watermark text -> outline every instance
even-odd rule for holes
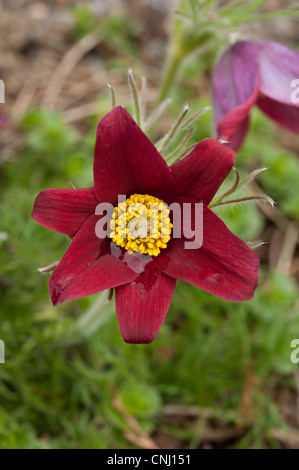
[[[5,345],[4,341],[0,339],[0,364],[3,363],[5,363]]]
[[[299,103],[299,78],[297,79],[292,80],[290,87],[295,89],[291,92],[290,98],[291,102],[295,104]]]
[[[141,203],[132,203],[127,209],[125,206],[126,196],[118,195],[118,207],[125,211],[128,216],[122,219],[129,222],[116,225],[114,214],[114,206],[109,203],[101,203],[96,206],[95,214],[101,216],[95,226],[95,233],[98,238],[110,237],[111,232],[116,233],[119,238],[124,239],[129,235],[133,239],[150,237],[152,239],[164,238],[183,238],[185,249],[197,249],[201,247],[203,243],[203,204],[198,202],[180,204],[176,201],[169,205],[164,202],[160,204],[155,203],[151,204],[149,208]],[[168,214],[172,214],[171,222]],[[167,214],[165,217],[165,210]]]
[[[0,103],[5,103],[5,86],[4,81],[0,79]]]

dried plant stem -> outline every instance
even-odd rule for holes
[[[93,32],[85,36],[68,51],[62,59],[50,80],[42,101],[42,106],[50,109],[54,109],[58,97],[67,77],[75,67],[80,60],[91,50],[101,42],[100,36],[97,33]]]

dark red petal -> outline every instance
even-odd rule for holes
[[[33,211],[31,217],[40,224],[50,229],[73,237],[88,217],[95,212],[97,201],[94,194],[93,188],[86,189],[48,189],[40,192],[36,198]]]
[[[215,69],[213,77],[214,111],[214,120],[218,138],[225,140],[230,142],[230,147],[236,150],[241,144],[245,137],[248,123],[246,120],[249,112],[258,97],[260,79],[259,78],[259,69],[257,57],[257,50],[256,46],[249,42],[241,41],[232,46],[224,53]]]
[[[232,136],[229,142],[224,144],[225,145],[232,149],[237,150],[241,147],[246,137],[247,133],[249,129],[249,116],[248,116],[238,125],[236,130]]]
[[[171,166],[171,170],[176,180],[176,196],[182,196],[189,197],[203,201],[206,205],[211,201],[218,189],[233,167],[235,156],[234,152],[217,141],[212,139],[206,139],[197,144],[190,154],[180,161]]]
[[[252,299],[258,280],[259,257],[240,239],[230,232],[224,223],[207,207],[203,205],[203,244],[201,248],[193,249],[185,249],[183,238],[172,239],[169,243],[166,253],[161,256],[160,262],[165,261],[164,273],[177,279],[183,280],[225,300],[232,301],[240,301]]]
[[[135,193],[147,193],[166,200],[169,192],[174,186],[174,179],[165,161],[148,138],[137,125],[130,115],[124,108],[119,106],[115,108],[104,117],[100,122],[97,129],[97,137],[95,150],[94,173],[95,192],[99,201],[116,203],[118,194],[129,196]]]
[[[116,312],[120,330],[124,340],[128,343],[151,343],[156,336],[163,322],[171,302],[176,283],[175,279],[171,278],[158,271],[153,262],[145,266],[145,271],[134,281],[130,283],[116,288]]]
[[[68,249],[50,278],[49,287],[51,299],[54,305],[62,302],[79,298],[86,296],[133,281],[139,274],[127,266],[127,263],[122,260],[121,251],[116,245],[107,238],[103,239],[99,239],[95,234],[95,225],[100,218],[92,214],[84,224],[72,241]]]
[[[260,96],[257,102],[257,104],[264,113],[281,125],[293,132],[299,134],[299,108],[291,105],[280,103],[269,98],[265,96]]]

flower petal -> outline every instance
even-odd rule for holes
[[[168,243],[169,249],[161,256],[160,264],[165,263],[163,272],[170,276],[187,282],[223,299],[230,301],[237,301],[248,300],[253,297],[255,289],[258,283],[258,277],[259,257],[240,239],[230,232],[224,223],[207,207],[203,205],[203,242],[202,247],[195,249],[188,249],[184,248],[185,239],[174,238]],[[200,225],[195,230],[201,230]]]
[[[94,193],[93,188],[86,189],[48,189],[40,192],[36,198],[33,211],[31,217],[40,224],[50,229],[73,237],[88,217],[94,213],[97,203]]]
[[[291,100],[291,92],[292,94],[291,82],[299,77],[299,52],[284,45],[276,42],[262,40],[257,42],[259,54],[260,78],[260,90],[262,94],[274,100],[291,106],[295,104]],[[295,107],[299,107],[298,103]]]
[[[231,150],[217,141],[212,139],[205,139],[197,144],[190,154],[170,167],[176,181],[176,195],[181,196],[190,197],[198,200],[202,200],[205,204],[209,204],[212,199],[224,180],[230,172],[233,166],[235,157],[235,153]]]
[[[249,129],[249,116],[248,116],[243,120],[242,120],[231,137],[229,142],[226,145],[230,148],[236,151],[241,147],[246,137],[247,133]]]
[[[271,99],[265,96],[260,96],[258,99],[257,104],[264,113],[281,125],[285,127],[294,133],[299,134],[299,108],[293,105],[289,105],[278,102]]]
[[[62,302],[79,298],[86,296],[133,281],[139,274],[129,267],[122,259],[121,250],[112,243],[108,238],[100,239],[95,235],[95,226],[100,217],[91,215],[84,224],[72,241],[68,249],[50,278],[49,285],[50,295],[54,305]]]
[[[214,121],[217,132],[218,138],[231,142],[230,147],[236,149],[240,146],[246,134],[248,123],[246,121],[249,111],[254,104],[257,98],[259,90],[259,70],[257,58],[257,50],[255,45],[249,42],[241,41],[232,46],[224,53],[215,69],[213,77],[214,111]]]
[[[145,271],[136,278],[134,282],[116,288],[116,312],[120,330],[124,340],[128,343],[151,343],[156,336],[163,322],[171,302],[175,287],[176,281],[160,272],[152,262],[146,265]]]
[[[135,193],[147,193],[166,200],[169,192],[174,186],[174,179],[166,163],[155,147],[137,125],[130,115],[122,106],[115,108],[104,117],[100,122],[97,129],[97,137],[95,150],[94,173],[95,192],[99,201],[116,203],[118,194],[129,196]]]

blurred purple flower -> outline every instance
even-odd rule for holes
[[[299,84],[296,79],[299,79],[299,52],[277,42],[260,40],[255,42],[245,41],[240,41],[229,47],[223,54],[215,68],[213,78],[214,108],[214,119],[215,131],[219,139],[229,141],[229,146],[235,150],[241,146],[248,130],[249,124],[249,111],[255,103],[268,116],[279,124],[293,132],[299,134]],[[297,90],[293,88],[297,83]]]

